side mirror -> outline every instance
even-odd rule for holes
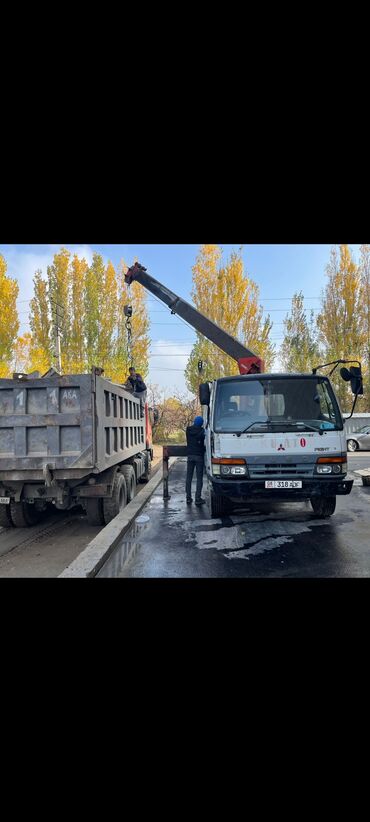
[[[153,416],[154,424],[157,424],[159,419],[159,411],[156,409],[154,409],[153,412]]]
[[[210,388],[209,383],[204,383],[199,386],[199,396],[200,404],[203,406],[209,406],[210,404]]]
[[[352,393],[356,396],[363,395],[363,383],[362,378],[361,367],[357,367],[351,366],[349,370],[346,368],[342,368],[340,371],[341,376],[346,383],[350,380]]]

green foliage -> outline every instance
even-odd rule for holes
[[[258,286],[245,273],[241,252],[233,252],[224,265],[221,264],[222,253],[218,245],[202,245],[193,270],[193,287],[192,296],[194,304],[201,312],[263,359],[267,370],[272,367],[275,351],[270,339],[272,324],[269,317],[263,320],[263,309],[258,305],[259,293]],[[237,362],[228,356],[212,343],[198,335],[198,340],[193,349],[185,372],[187,388],[197,395],[199,383],[240,373]],[[198,371],[198,360],[205,362],[205,369],[201,376]]]
[[[282,344],[280,353],[283,369],[288,372],[309,373],[315,365],[319,364],[320,354],[319,346],[317,336],[317,331],[314,320],[314,315],[312,311],[309,321],[307,320],[304,308],[304,299],[302,291],[293,295],[291,313],[284,319],[284,339]]]
[[[324,351],[324,361],[328,362],[338,359],[359,360],[363,354],[366,340],[361,299],[361,281],[359,268],[353,259],[352,254],[347,244],[341,244],[338,248],[334,247],[331,252],[329,263],[326,270],[328,281],[322,298],[322,309],[317,320],[319,339]],[[352,396],[349,386],[341,379],[338,368],[332,378],[333,383],[343,411],[349,411],[352,404]]]
[[[148,334],[149,326],[145,292],[137,283],[133,285],[130,293],[124,281],[125,268],[123,263],[118,274],[109,260],[106,266],[101,255],[94,252],[92,265],[74,255],[72,262],[69,253],[65,248],[54,256],[52,265],[48,267],[47,281],[43,279],[40,271],[36,272],[34,279],[34,295],[30,305],[30,324],[33,335],[28,348],[33,367],[44,373],[52,365],[55,335],[56,311],[58,305],[59,326],[61,330],[62,370],[66,373],[79,373],[89,371],[93,365],[104,368],[106,376],[117,382],[125,382],[128,375],[128,368],[134,362],[138,371],[145,377],[148,372],[149,340]],[[133,306],[132,329],[132,339],[130,345],[123,308],[129,303]],[[22,354],[26,349],[23,343],[20,347]]]

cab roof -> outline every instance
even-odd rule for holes
[[[235,381],[239,381],[264,379],[275,379],[279,380],[284,379],[291,379],[298,378],[313,379],[317,380],[317,377],[324,378],[328,375],[307,373],[267,373],[244,375],[238,375],[220,378],[214,381],[220,382]]]

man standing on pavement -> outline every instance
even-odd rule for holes
[[[196,469],[197,481],[195,500],[195,504],[198,506],[205,504],[205,500],[201,497],[203,481],[204,458],[205,448],[204,442],[205,438],[205,432],[203,426],[204,421],[201,416],[197,416],[194,421],[193,425],[188,427],[186,431],[187,445],[187,466],[186,489],[187,504],[192,503],[191,488],[194,469]]]

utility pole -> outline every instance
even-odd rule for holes
[[[56,365],[57,369],[60,374],[62,370],[61,357],[61,340],[59,322],[59,307],[57,304],[56,311],[56,336],[55,347]]]

